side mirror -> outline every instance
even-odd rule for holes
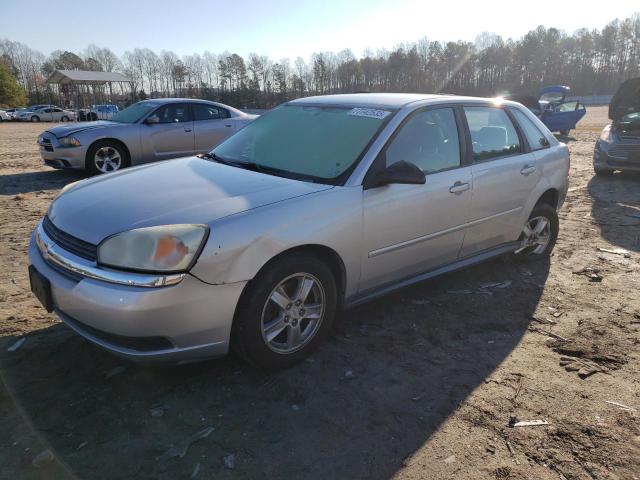
[[[148,117],[144,120],[144,123],[148,125],[157,124],[159,123],[159,117],[155,114]]]
[[[377,187],[392,184],[423,184],[427,181],[424,172],[415,165],[405,161],[401,161],[394,163],[374,176],[371,187]]]

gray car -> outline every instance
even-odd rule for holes
[[[231,346],[250,363],[267,368],[285,367],[309,355],[327,335],[338,309],[351,307],[407,285],[506,253],[529,259],[547,258],[554,246],[559,228],[557,211],[563,203],[568,187],[569,152],[532,113],[518,103],[452,96],[396,94],[355,94],[313,97],[291,101],[263,115],[206,155],[149,165],[68,185],[57,198],[34,232],[29,250],[31,287],[48,311],[54,311],[71,329],[112,353],[141,362],[184,362],[225,355]]]
[[[242,128],[256,117],[242,112],[229,106],[209,101],[189,99],[158,99],[139,102],[115,114],[107,121],[99,121],[55,127],[43,132],[38,138],[41,155],[46,165],[56,168],[86,169],[93,174],[110,173],[132,165],[205,153]]]

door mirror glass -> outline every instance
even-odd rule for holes
[[[427,181],[424,172],[414,164],[402,160],[394,163],[388,167],[374,175],[372,187],[377,187],[392,184],[423,184]]]
[[[161,121],[160,120],[158,116],[154,114],[150,116],[145,119],[144,123],[148,125],[157,124]]]

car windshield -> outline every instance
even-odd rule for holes
[[[116,122],[123,123],[134,123],[140,120],[147,114],[158,106],[156,103],[148,102],[139,102],[128,107],[120,111],[109,120]]]
[[[277,108],[255,120],[212,151],[213,155],[225,161],[241,164],[253,165],[256,170],[276,171],[285,172],[295,177],[305,178],[327,183],[332,183],[353,166],[368,144],[391,116],[391,111],[382,109],[327,106],[286,105]]]

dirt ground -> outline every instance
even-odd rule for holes
[[[0,429],[0,477],[111,479],[242,478],[563,479],[640,479],[640,273],[640,175],[623,174],[595,179],[591,166],[592,148],[606,118],[606,108],[591,108],[581,127],[566,139],[572,153],[571,188],[561,215],[561,233],[550,262],[521,264],[501,259],[435,279],[345,313],[328,343],[309,360],[287,371],[271,374],[255,372],[233,357],[182,367],[144,368],[126,364],[83,340],[42,309],[29,291],[26,253],[29,234],[61,187],[82,175],[55,171],[42,166],[34,139],[46,124],[0,124]],[[513,421],[544,420],[548,425],[513,427]],[[629,255],[604,252],[597,248],[629,250]],[[13,351],[7,350],[23,338],[25,343]],[[592,267],[603,280],[590,279]],[[491,282],[506,282],[495,287],[480,287]]]

